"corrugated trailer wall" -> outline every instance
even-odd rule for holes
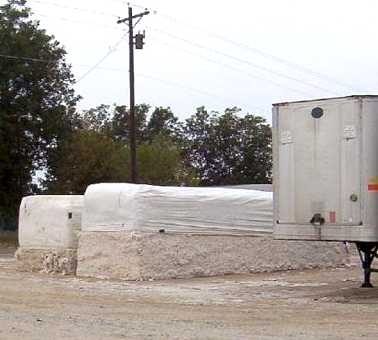
[[[346,97],[287,103],[275,104],[273,108],[274,199],[275,237],[287,239],[358,241],[374,242],[378,241],[378,137],[378,96],[351,96]]]

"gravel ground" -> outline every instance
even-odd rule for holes
[[[359,289],[361,276],[360,269],[355,267],[321,270],[291,271],[182,280],[174,280],[147,282],[127,282],[84,279],[68,276],[17,272],[12,247],[0,249],[0,339],[192,339],[355,339],[359,338],[376,340],[378,336],[378,289]],[[378,274],[373,279],[378,287]]]

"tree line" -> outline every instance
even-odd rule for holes
[[[31,19],[31,12],[24,0],[9,0],[0,10],[0,227],[15,227],[19,203],[23,196],[33,194],[82,194],[89,184],[101,182],[127,182],[129,157],[128,142],[128,107],[124,105],[103,105],[83,111],[77,110],[77,104],[81,97],[73,89],[75,81],[70,65],[66,61],[66,51],[55,38],[40,27],[39,22]],[[237,107],[226,108],[223,112],[210,111],[200,106],[182,122],[169,107],[151,107],[147,104],[136,105],[138,175],[140,184],[204,186],[255,183],[268,183],[271,179],[271,129],[266,120],[258,115],[244,113]]]

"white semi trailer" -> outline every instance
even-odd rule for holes
[[[274,182],[273,186],[274,196],[274,236],[278,239],[341,241],[355,242],[360,255],[364,272],[364,280],[363,287],[371,287],[370,273],[377,270],[370,268],[374,258],[378,256],[378,96],[361,95],[353,96],[273,104],[273,168]]]

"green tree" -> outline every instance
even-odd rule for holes
[[[173,113],[169,107],[166,108],[162,107],[156,107],[152,113],[147,124],[146,129],[145,135],[147,140],[153,140],[156,136],[161,135],[168,137],[175,141],[179,141],[181,138],[182,125],[177,118]]]
[[[30,11],[24,0],[10,0],[0,8],[0,150],[0,223],[7,226],[14,225],[17,218],[17,210],[22,196],[32,193],[35,189],[32,183],[32,176],[35,171],[42,168],[47,169],[51,166],[49,161],[63,139],[70,133],[77,99],[72,88],[74,80],[70,67],[65,60],[66,52],[53,36],[47,34],[45,30],[41,29],[38,22],[30,19]]]
[[[75,123],[76,127],[86,130],[90,130],[100,132],[110,136],[113,132],[113,116],[109,105],[102,104],[94,108],[88,110],[84,110],[81,116],[77,115]]]
[[[183,128],[184,140],[184,149],[183,147],[184,158],[187,165],[195,170],[199,179],[200,184],[204,184],[209,177],[209,162],[213,157],[211,148],[212,142],[213,128],[210,115],[204,107],[197,108],[196,113],[186,120]]]
[[[195,185],[198,183],[195,179],[194,172],[184,164],[180,148],[168,137],[161,134],[154,138],[151,142],[147,142],[140,145],[137,150],[139,177],[140,183],[159,185]]]
[[[87,130],[78,130],[69,138],[65,141],[60,149],[59,158],[54,177],[49,176],[45,184],[49,189],[49,193],[56,194],[83,194],[87,186],[94,183],[119,182],[128,182],[128,147],[123,141],[116,141],[100,132]],[[153,141],[140,144],[137,149],[139,177],[139,183],[158,185],[196,185],[193,173],[184,165],[180,150],[167,136],[158,135]]]
[[[243,117],[238,128],[240,139],[240,154],[243,156],[237,164],[235,168],[235,173],[239,174],[239,183],[243,184],[254,183],[258,184],[271,183],[272,169],[272,132],[271,127],[264,118],[248,114]]]
[[[128,178],[128,151],[123,142],[116,141],[100,132],[84,130],[78,130],[71,135],[62,145],[59,149],[59,156],[53,176],[49,176],[45,184],[48,188],[50,193],[63,194],[83,194],[89,184],[107,182],[126,182]]]
[[[195,169],[202,185],[222,185],[256,183],[269,183],[271,179],[272,154],[271,145],[271,128],[262,117],[251,115],[239,116],[240,109],[236,108],[226,109],[223,115],[215,112],[210,114],[201,106],[193,116],[186,120],[184,131],[186,139],[185,150],[186,163]]]
[[[84,111],[75,121],[75,131],[71,137],[66,139],[57,150],[54,166],[50,172],[45,183],[49,193],[83,193],[89,184],[101,182],[128,182],[128,142],[127,119],[123,121],[128,115],[126,107],[117,105],[111,106],[101,105]],[[176,135],[172,126],[178,122],[172,112],[159,115],[163,108],[156,108],[147,124],[148,104],[138,105],[138,126],[139,130],[137,152],[139,179],[139,183],[158,185],[193,185],[197,183],[194,178],[192,170],[184,165],[181,146],[174,139]],[[125,130],[121,129],[122,125]]]
[[[127,107],[123,105],[115,105],[112,115],[112,134],[115,139],[125,141],[123,142],[128,142],[129,138],[129,111]],[[147,114],[150,108],[148,104],[141,104],[135,106],[135,120],[136,134],[136,138],[137,144],[145,140]]]

